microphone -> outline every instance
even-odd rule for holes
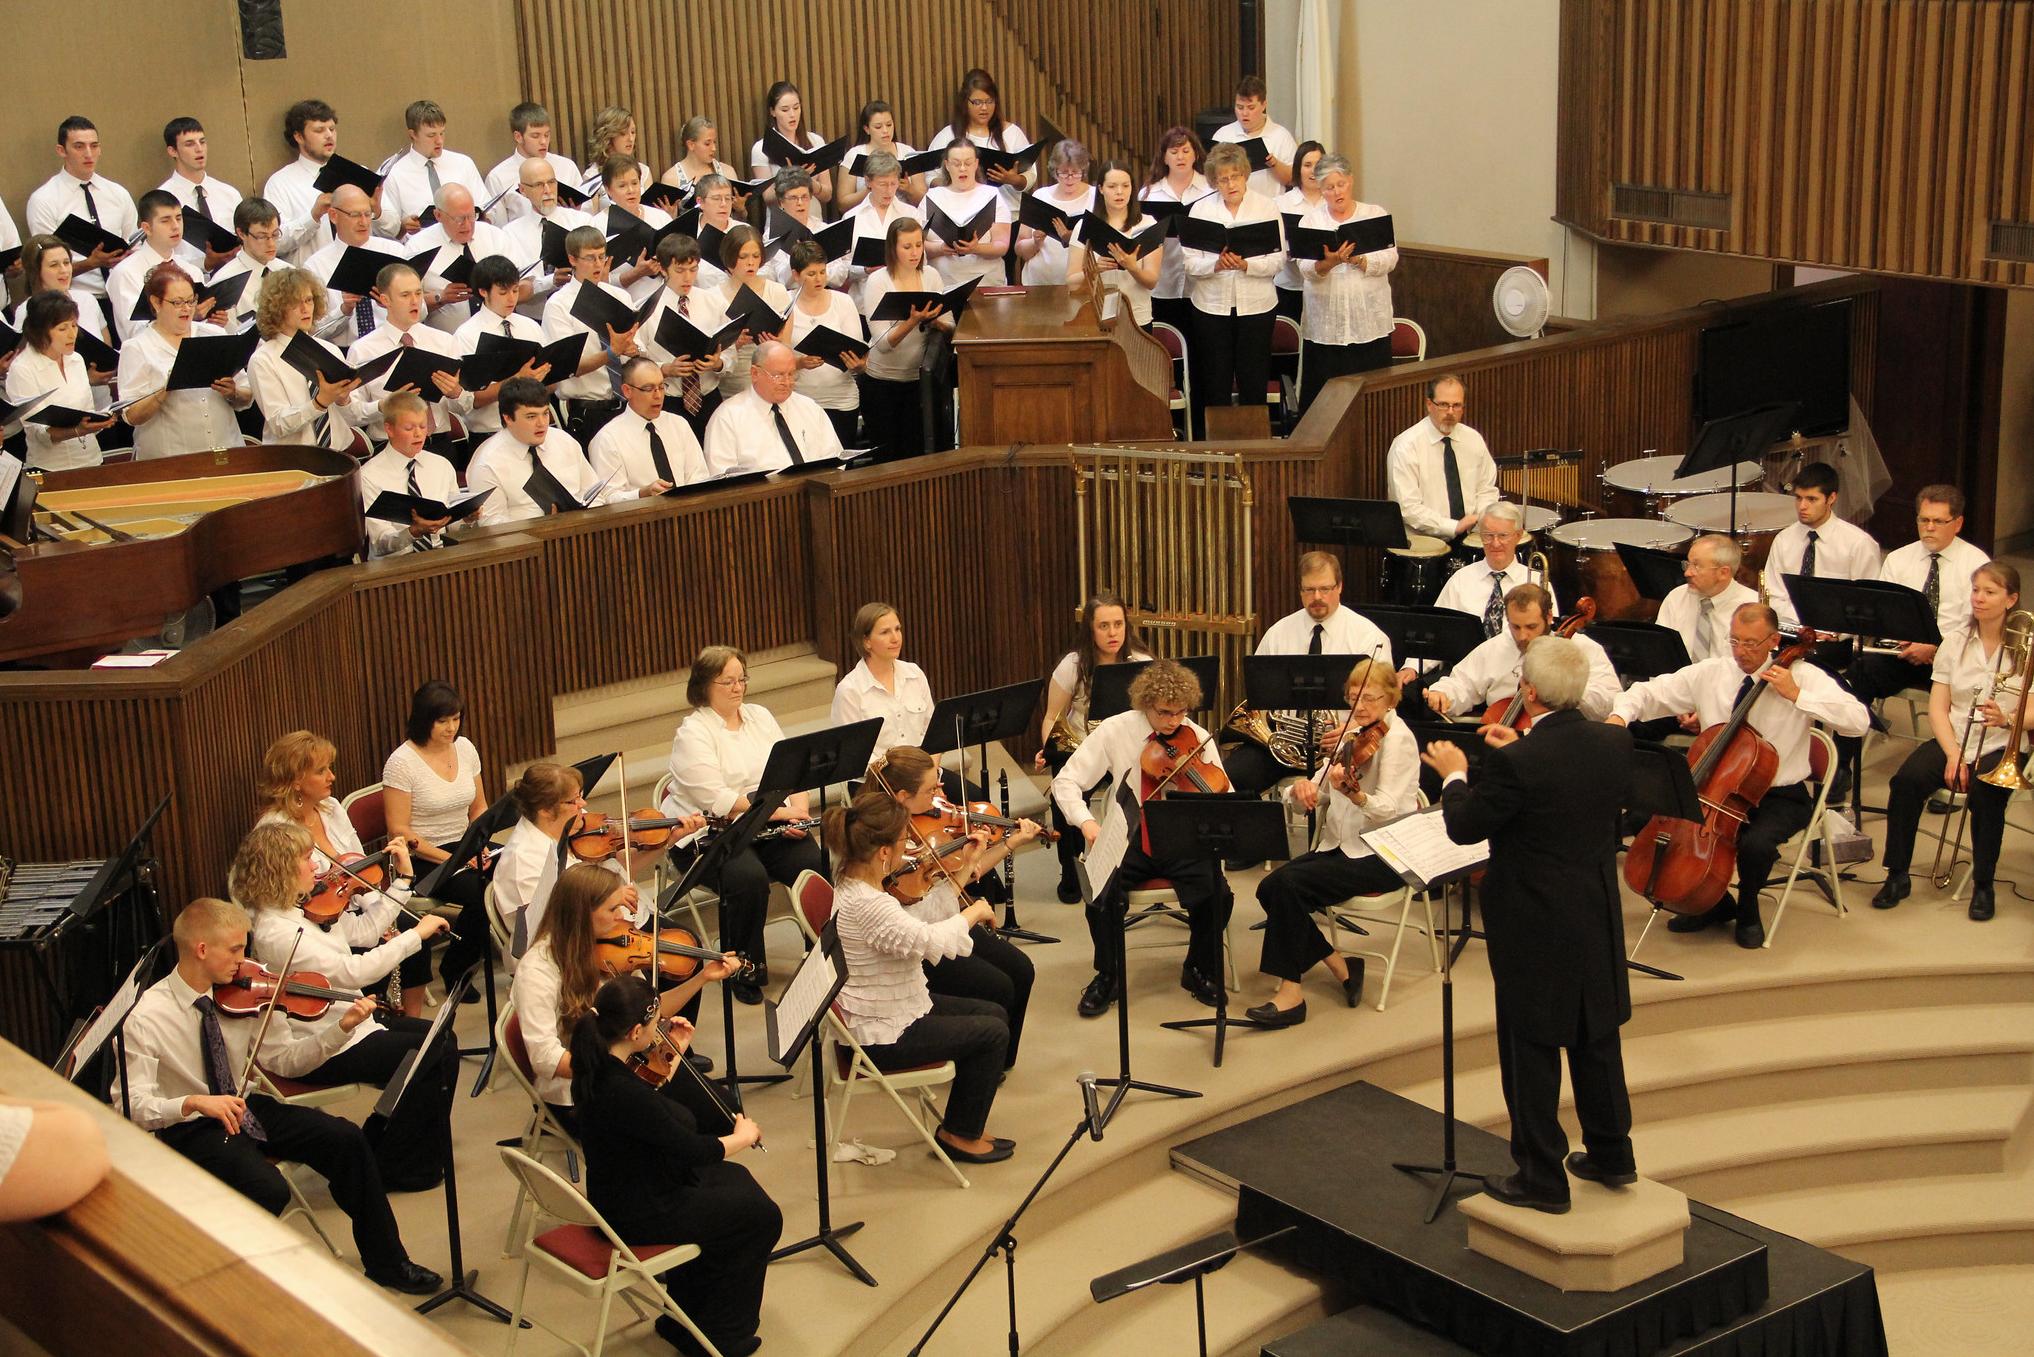
[[[1082,1091],[1090,1137],[1099,1143],[1103,1137],[1103,1122],[1097,1087],[1097,1078],[1093,1071],[1083,1071],[1076,1077]]]

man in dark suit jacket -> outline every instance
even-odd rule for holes
[[[1455,842],[1490,841],[1483,913],[1495,986],[1501,1079],[1512,1123],[1511,1151],[1519,1172],[1485,1183],[1497,1200],[1556,1213],[1569,1209],[1570,1191],[1563,1164],[1569,1144],[1558,1119],[1561,1050],[1566,1049],[1586,1152],[1566,1157],[1575,1175],[1619,1187],[1636,1179],[1618,1028],[1631,1015],[1616,858],[1621,813],[1627,802],[1634,744],[1623,728],[1587,721],[1577,709],[1589,679],[1588,657],[1571,640],[1542,636],[1526,652],[1521,685],[1528,709],[1535,716],[1528,735],[1492,728],[1485,736],[1496,747],[1484,761],[1473,787],[1461,749],[1438,741],[1423,757],[1444,779],[1442,815]]]

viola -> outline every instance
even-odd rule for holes
[[[1212,736],[1192,738],[1190,728],[1183,725],[1169,736],[1156,736],[1146,742],[1140,756],[1140,770],[1158,783],[1145,800],[1160,800],[1168,790],[1177,789],[1206,794],[1225,792],[1231,789],[1230,779],[1214,758],[1211,747]]]
[[[1493,703],[1477,718],[1476,725],[1500,725],[1510,727],[1522,733],[1530,729],[1534,718],[1526,709],[1521,688],[1502,703]],[[1577,599],[1574,613],[1560,623],[1550,634],[1570,638],[1594,621],[1597,613],[1597,605],[1593,597],[1585,596]]]
[[[330,926],[346,913],[355,895],[368,890],[379,890],[386,878],[385,867],[389,860],[389,849],[370,855],[346,854],[337,859],[334,866],[319,876],[311,894],[302,905],[303,912],[309,922],[321,928]]]
[[[623,850],[625,832],[627,846],[632,852],[648,853],[660,850],[671,842],[676,832],[685,822],[685,817],[665,817],[653,808],[644,808],[631,813],[626,822],[626,831],[609,815],[599,812],[589,812],[580,817],[578,824],[567,837],[572,855],[582,861],[591,862],[605,861]]]
[[[1778,752],[1749,722],[1749,714],[1768,686],[1762,679],[1736,704],[1727,720],[1704,730],[1687,751],[1704,816],[1700,822],[1654,816],[1630,845],[1624,869],[1625,882],[1657,907],[1678,914],[1700,914],[1715,906],[1722,899],[1735,871],[1737,834],[1772,784],[1778,765]],[[1812,630],[1804,629],[1796,643],[1772,658],[1768,665],[1787,667],[1811,654],[1818,638]]]
[[[1336,756],[1336,762],[1343,770],[1346,778],[1352,780],[1372,761],[1389,729],[1389,714],[1358,731],[1352,738],[1345,740]]]
[[[689,929],[668,927],[659,930],[654,939],[646,931],[631,929],[615,937],[597,940],[595,944],[596,965],[604,974],[612,976],[649,969],[654,952],[660,976],[668,980],[683,981],[696,973],[702,963],[724,960],[723,953],[699,946],[699,940]],[[745,959],[732,979],[750,979],[755,973],[755,964]]]
[[[959,829],[964,835],[976,828],[987,828],[990,832],[988,842],[990,847],[1001,844],[1011,831],[1020,827],[1021,821],[995,813],[996,807],[988,802],[969,802],[957,806],[935,795],[931,811],[912,817],[914,824],[928,829],[934,821],[945,827]],[[1037,835],[1039,842],[1054,843],[1059,836],[1057,831],[1041,829]]]
[[[351,1004],[363,995],[333,988],[325,975],[309,971],[295,971],[282,978],[253,960],[242,960],[231,980],[214,986],[212,996],[220,1015],[232,1017],[258,1016],[273,997],[277,1007],[292,1017],[308,1021],[323,1018],[333,1003]]]
[[[632,1054],[626,1063],[639,1079],[653,1088],[661,1089],[683,1070],[695,1086],[725,1119],[730,1132],[734,1129],[736,1113],[725,1103],[709,1081],[683,1059],[683,1053],[669,1032],[670,1018],[658,1017],[655,1024],[655,1038],[645,1050]],[[766,1150],[759,1139],[755,1148]]]
[[[952,825],[937,811],[911,817],[910,832],[912,843],[895,868],[884,880],[884,888],[901,903],[909,905],[921,900],[940,882],[953,874],[945,860],[967,848],[973,841],[966,832]],[[955,879],[955,889],[964,891],[963,883]]]

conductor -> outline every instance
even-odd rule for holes
[[[1633,743],[1626,730],[1586,720],[1578,710],[1590,680],[1589,658],[1573,640],[1544,636],[1530,643],[1524,658],[1520,691],[1534,720],[1528,734],[1486,726],[1485,739],[1493,748],[1472,788],[1463,752],[1451,743],[1435,742],[1422,757],[1443,779],[1443,816],[1450,838],[1460,843],[1489,840],[1485,919],[1496,994],[1496,1033],[1502,1084],[1511,1120],[1515,1174],[1486,1181],[1486,1192],[1501,1202],[1557,1214],[1570,1210],[1570,1189],[1563,1166],[1579,1177],[1617,1188],[1637,1180],[1618,1028],[1631,1015],[1615,854],[1632,771]],[[1585,1151],[1571,1155],[1558,1116],[1561,1049],[1566,1048]]]

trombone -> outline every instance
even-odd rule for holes
[[[2008,615],[2002,629],[2000,651],[1988,691],[1973,690],[1973,700],[1959,747],[1959,765],[1970,768],[1983,743],[1980,709],[2010,687],[2017,687],[2019,695],[2014,718],[2008,729],[2008,741],[1995,768],[1975,780],[2012,791],[2032,786],[2020,766],[2019,751],[2023,737],[2030,690],[2034,690],[2034,612],[2019,608]],[[1930,877],[1938,889],[1947,889],[1953,876],[1970,815],[1968,793],[1959,814],[1946,870],[1942,859],[1947,838],[1940,836]]]

